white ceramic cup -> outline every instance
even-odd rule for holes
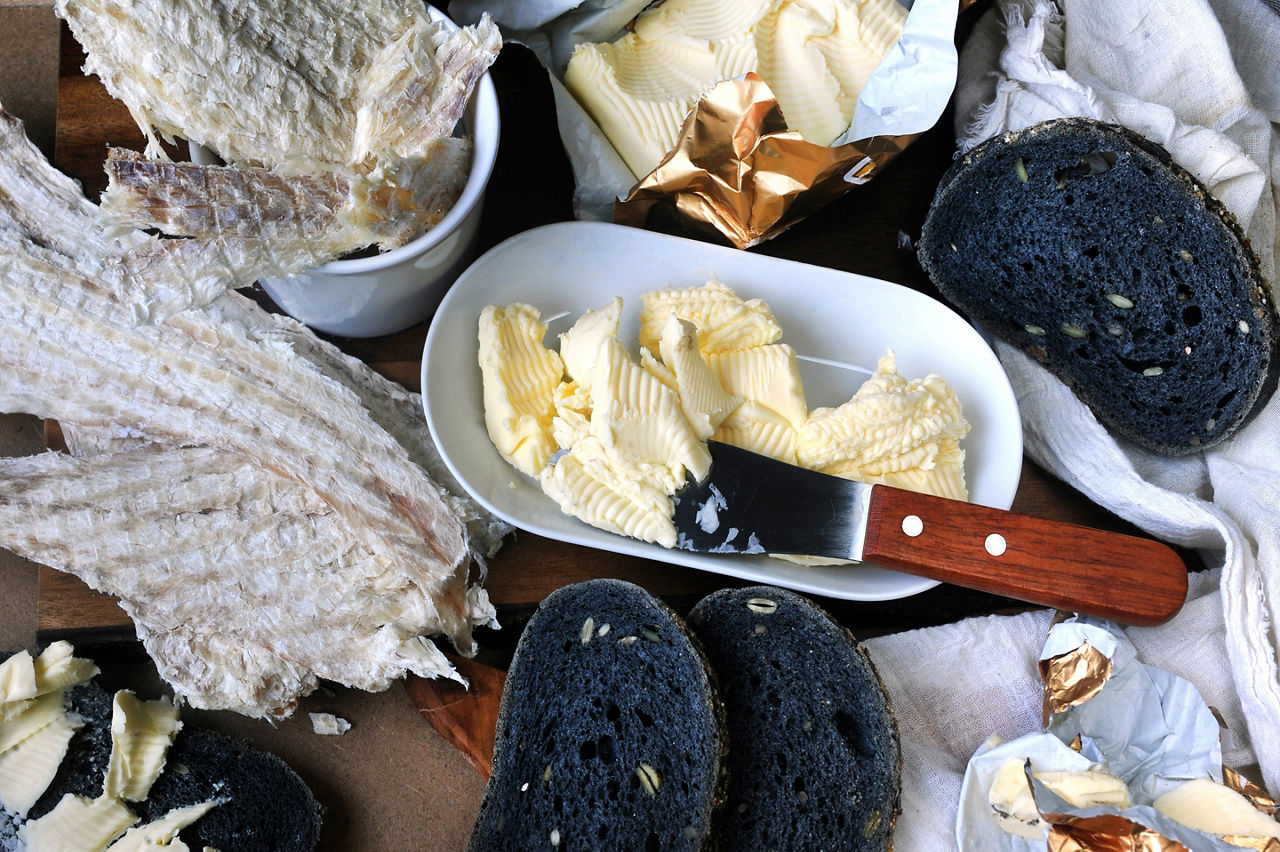
[[[484,74],[473,92],[459,126],[473,138],[473,153],[467,181],[456,204],[434,228],[403,246],[368,257],[338,260],[293,276],[264,278],[259,282],[274,302],[289,315],[317,330],[341,336],[367,338],[397,332],[430,318],[449,287],[473,259],[485,190],[496,159],[499,136],[499,112],[494,85],[488,73]],[[441,12],[428,5],[428,13],[448,31],[458,27]],[[213,162],[213,157],[192,147],[192,158],[197,162]]]

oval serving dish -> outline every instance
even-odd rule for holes
[[[605,223],[569,222],[541,227],[512,237],[476,260],[457,280],[440,305],[426,337],[421,376],[424,407],[432,435],[449,469],[478,502],[511,524],[541,536],[830,597],[853,600],[889,600],[916,594],[938,583],[872,565],[800,566],[766,556],[719,555],[673,550],[596,529],[561,511],[534,480],[508,465],[489,440],[484,421],[477,334],[479,316],[485,305],[524,302],[539,308],[544,321],[566,314],[548,335],[548,345],[555,347],[554,335],[588,309],[600,308],[616,295],[625,300],[619,338],[633,348],[638,335],[640,295],[655,289],[699,286],[716,277],[745,299],[763,298],[783,328],[783,339],[799,353],[809,409],[847,402],[887,350],[895,350],[900,374],[912,379],[936,372],[952,384],[972,429],[962,445],[966,451],[966,476],[971,502],[1004,509],[1011,506],[1022,467],[1022,431],[1010,382],[992,351],[971,325],[943,304],[910,288],[867,277]]]

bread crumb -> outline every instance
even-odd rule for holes
[[[331,735],[335,736],[345,734],[351,727],[351,723],[346,720],[331,713],[319,713],[313,712],[308,714],[315,733],[321,735]]]

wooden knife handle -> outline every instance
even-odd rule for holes
[[[1067,611],[1099,616],[1134,625],[1155,625],[1168,620],[1181,608],[1187,593],[1187,568],[1174,549],[1156,541],[1069,524],[877,485],[871,491],[863,560],[917,575]]]

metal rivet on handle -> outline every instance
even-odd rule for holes
[[[1002,556],[1006,551],[1007,547],[1007,543],[1004,537],[997,533],[992,533],[985,539],[985,548],[990,555],[995,556]]]
[[[922,534],[924,527],[922,519],[916,515],[908,515],[903,518],[902,523],[902,529],[905,535],[912,537],[916,537]]]

